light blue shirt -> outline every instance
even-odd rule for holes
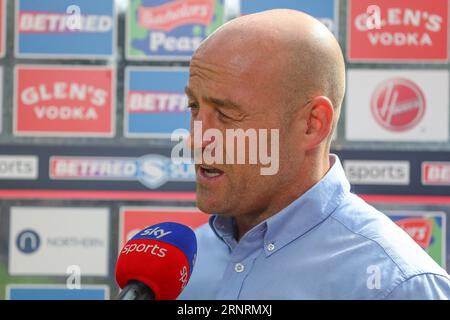
[[[208,224],[197,229],[198,257],[189,283],[178,299],[394,299],[450,299],[450,278],[446,271],[431,259],[425,251],[412,240],[410,236],[383,214],[350,192],[350,186],[337,155],[330,155],[332,166],[324,178],[283,210],[251,229],[237,242],[233,236],[234,232],[233,219],[213,214]]]

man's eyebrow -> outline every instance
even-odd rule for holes
[[[217,106],[224,107],[231,107],[236,109],[242,111],[243,109],[239,104],[229,99],[222,99],[211,97],[205,97],[202,99],[213,104]],[[188,97],[196,99],[196,96],[188,86],[185,87],[185,92]]]
[[[217,106],[224,107],[230,107],[238,110],[241,111],[244,109],[238,104],[229,99],[222,99],[211,97],[205,97],[204,100],[209,102]]]
[[[195,98],[195,96],[191,89],[187,86],[185,86],[185,91],[186,95],[190,97]]]

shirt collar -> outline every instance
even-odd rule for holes
[[[294,240],[302,236],[322,222],[335,210],[342,200],[350,190],[350,185],[346,177],[339,159],[336,155],[330,153],[330,163],[331,167],[325,176],[315,185],[289,205],[277,213],[253,228],[240,240],[244,242],[246,237],[253,237],[257,234],[262,235],[264,242],[265,252],[267,256],[272,254]],[[234,236],[235,232],[234,219],[225,216],[213,215],[209,221],[210,226],[217,236],[223,241],[232,249],[236,246],[237,242]]]

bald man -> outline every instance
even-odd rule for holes
[[[279,166],[276,174],[261,175],[262,164],[197,164],[197,204],[201,211],[212,213],[209,223],[197,229],[198,255],[192,278],[179,299],[448,299],[450,295],[450,277],[409,236],[384,215],[350,192],[350,186],[337,155],[329,154],[331,137],[338,120],[345,89],[345,65],[339,45],[332,34],[317,20],[303,13],[290,10],[272,10],[237,18],[225,24],[204,41],[192,57],[189,81],[186,89],[191,110],[191,125],[200,121],[204,130],[213,129],[223,132],[232,129],[279,129]],[[203,152],[215,141],[202,138],[200,142],[192,145],[196,152]]]

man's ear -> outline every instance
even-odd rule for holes
[[[332,131],[334,115],[334,108],[330,99],[324,96],[316,96],[305,107],[305,114],[303,115],[305,118],[307,127],[303,137],[303,145],[306,150],[314,149],[322,143],[327,140]]]

